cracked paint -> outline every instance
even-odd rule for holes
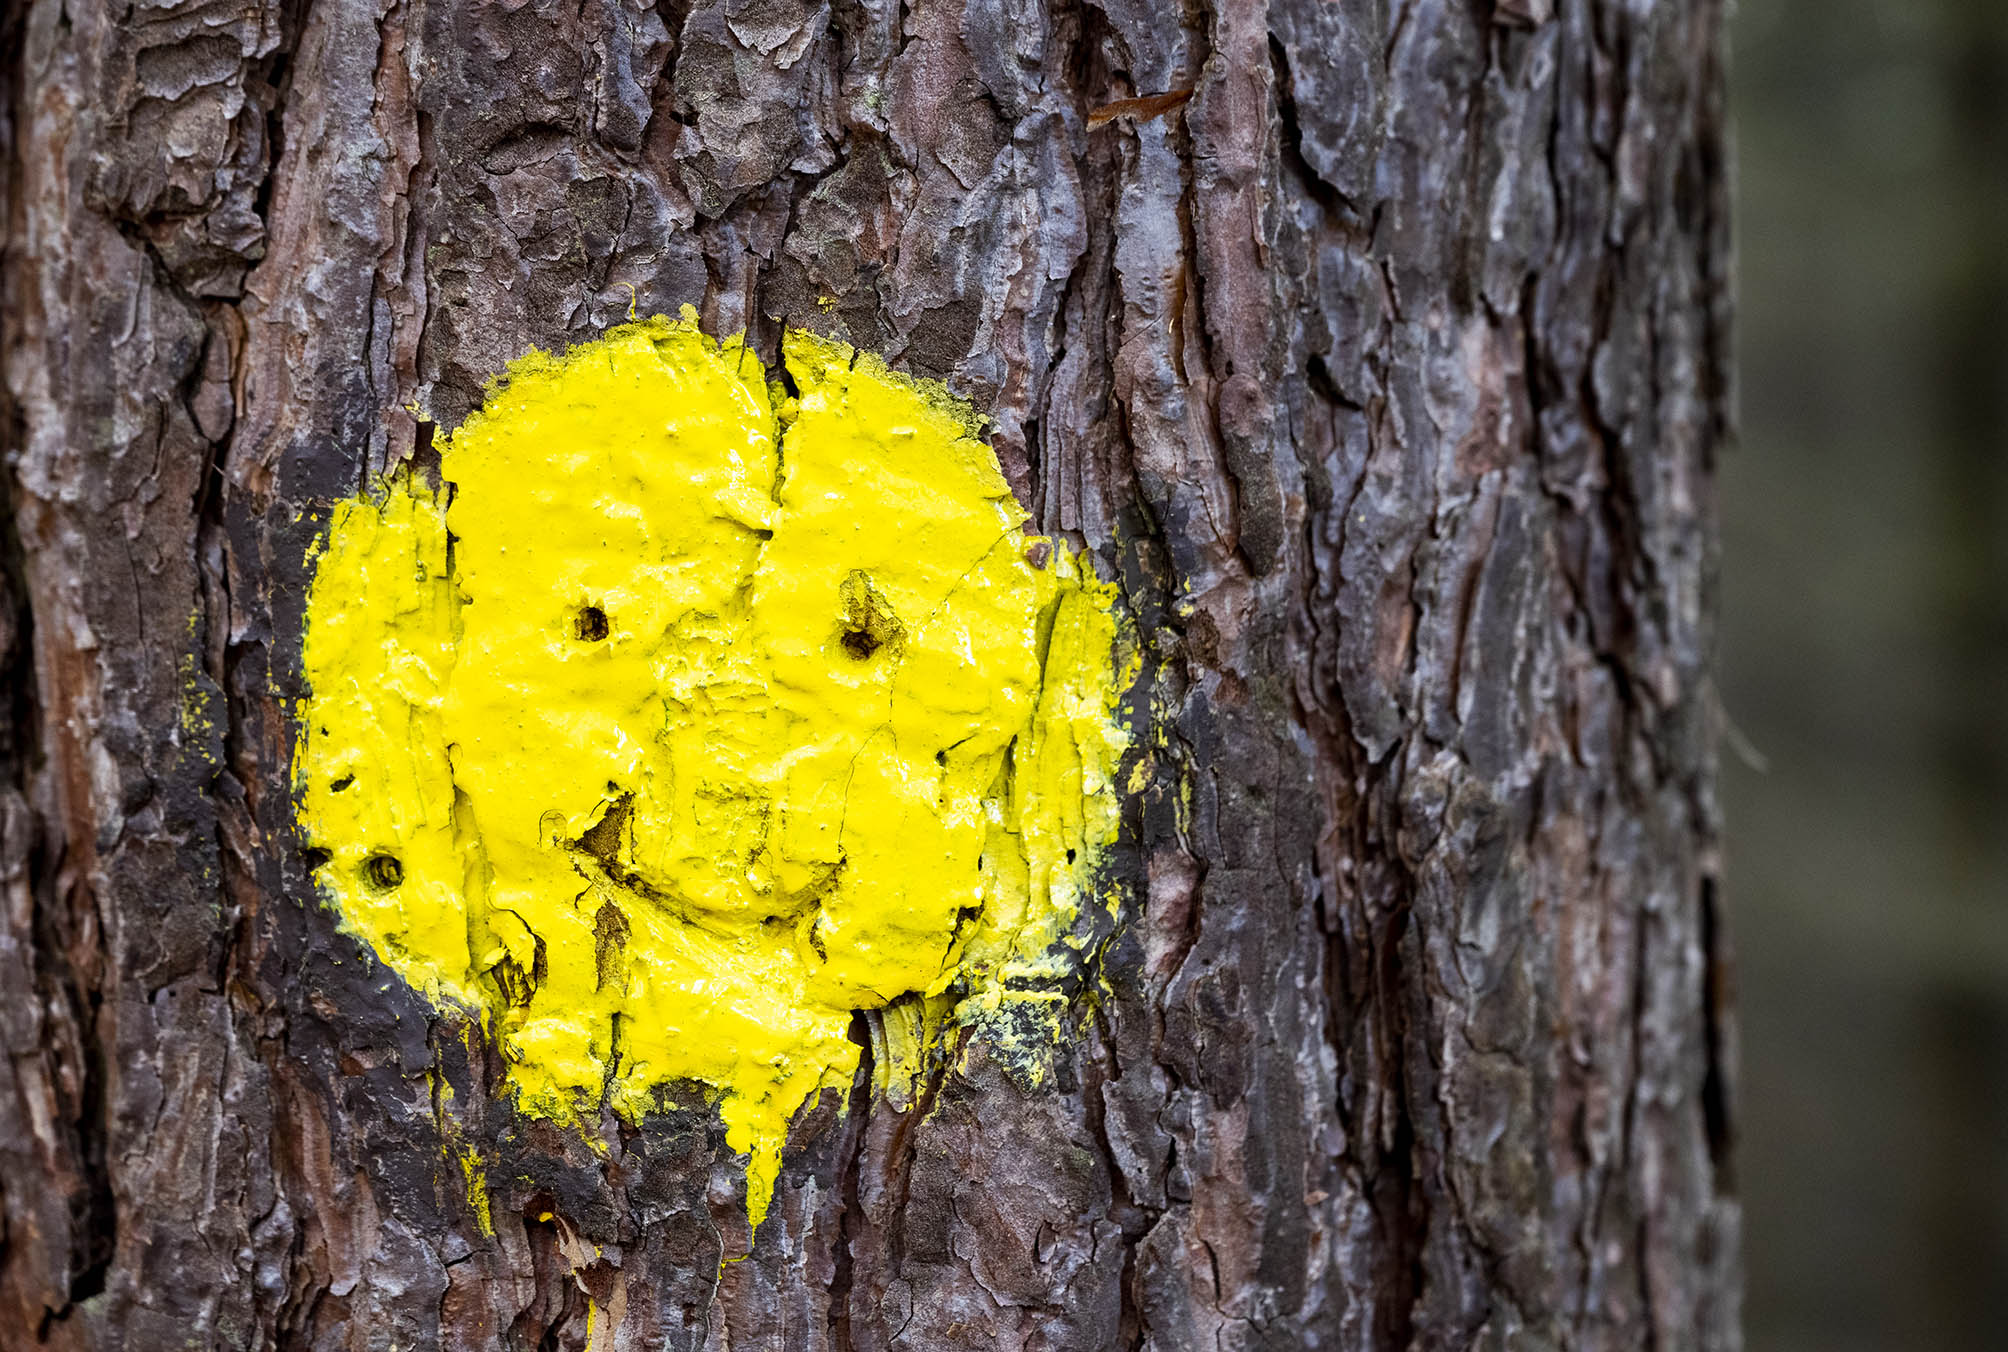
[[[496,1033],[521,1110],[570,1122],[610,1108],[632,1121],[679,1081],[708,1086],[734,1149],[748,1154],[747,1208],[756,1227],[769,1205],[791,1117],[823,1087],[848,1090],[858,1062],[852,1013],[900,1003],[907,1061],[940,1029],[959,1024],[1023,1061],[1056,1030],[1054,979],[1071,965],[1066,943],[1117,824],[1116,630],[1108,591],[1063,544],[1025,534],[1026,515],[956,401],[840,344],[795,331],[783,344],[793,397],[736,338],[715,343],[685,315],[629,324],[560,358],[532,352],[443,446],[438,490],[405,474],[335,508],[310,591],[296,787],[319,884],[386,963],[443,1009],[480,1016]]]

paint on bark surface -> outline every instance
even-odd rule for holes
[[[955,401],[839,343],[796,332],[784,345],[792,396],[738,340],[711,341],[690,314],[625,326],[560,358],[532,352],[443,448],[439,489],[406,474],[336,508],[310,590],[296,787],[320,885],[389,967],[443,1008],[481,1017],[501,1043],[520,1108],[564,1121],[612,1109],[638,1121],[676,1081],[699,1081],[716,1094],[731,1148],[749,1154],[747,1206],[755,1226],[767,1210],[791,1118],[819,1089],[849,1090],[858,1062],[851,1015],[912,996],[908,1060],[948,1027],[976,1029],[989,1051],[1036,1078],[1064,1003],[1051,987],[1074,962],[1066,941],[1117,826],[1116,634],[1108,594],[1063,546],[1024,533],[1025,512]],[[915,1068],[877,1067],[882,1091]]]

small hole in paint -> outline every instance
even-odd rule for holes
[[[304,851],[303,858],[309,871],[316,871],[325,866],[332,858],[331,853],[327,850],[319,848],[311,848]]]
[[[366,859],[363,866],[363,876],[367,885],[378,892],[388,892],[400,886],[404,877],[402,865],[396,856],[380,852]]]
[[[596,606],[585,606],[578,611],[574,619],[574,634],[580,641],[597,642],[606,639],[611,631],[605,611]]]
[[[1067,862],[1070,864],[1076,861],[1076,851],[1073,849],[1068,849],[1066,853]]]
[[[947,756],[945,750],[938,750],[935,754],[934,758],[937,765],[945,767],[947,763]]]
[[[889,601],[876,587],[867,573],[854,569],[844,578],[839,590],[841,613],[839,642],[846,654],[856,661],[867,661],[884,649],[897,657],[903,642],[904,628]]]
[[[330,783],[331,792],[343,792],[354,784],[354,775],[346,775]]]

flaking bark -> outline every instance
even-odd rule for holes
[[[718,0],[495,7],[431,0],[158,5],[16,0],[0,23],[5,579],[0,597],[0,1038],[0,1347],[1087,1349],[1736,1347],[1736,1231],[1708,675],[1715,557],[1712,473],[1728,403],[1719,5],[1586,0],[1272,0],[1262,3]],[[1036,527],[1091,547],[1147,645],[1135,715],[1146,747],[1116,869],[1126,899],[1056,1076],[1028,1087],[981,1056],[895,1100],[826,1101],[799,1121],[772,1215],[747,1260],[737,1161],[701,1102],[586,1143],[508,1111],[492,1049],[453,1030],[338,929],[309,886],[289,803],[304,561],[330,501],[430,449],[510,358],[691,301],[713,333],[745,329],[770,360],[784,323],[829,331],[974,398]],[[480,1226],[460,1158],[487,1160],[493,1236]]]

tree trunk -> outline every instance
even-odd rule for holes
[[[1588,0],[1275,0],[1259,3],[735,0],[174,4],[24,0],[4,20],[6,595],[0,637],[11,697],[0,732],[0,1343],[11,1348],[1733,1348],[1738,1220],[1728,1156],[1731,1063],[1712,764],[1713,467],[1728,404],[1720,6]],[[317,901],[293,818],[291,762],[307,557],[332,500],[433,447],[510,359],[686,302],[772,359],[785,323],[825,330],[974,399],[1033,526],[1089,547],[1144,640],[1147,721],[1116,855],[1120,924],[1095,956],[1058,1074],[1031,1088],[972,1053],[902,1106],[861,1092],[798,1118],[771,1213],[748,1252],[740,1159],[696,1108],[590,1140],[518,1122],[494,1086],[494,1049],[449,1027]]]

